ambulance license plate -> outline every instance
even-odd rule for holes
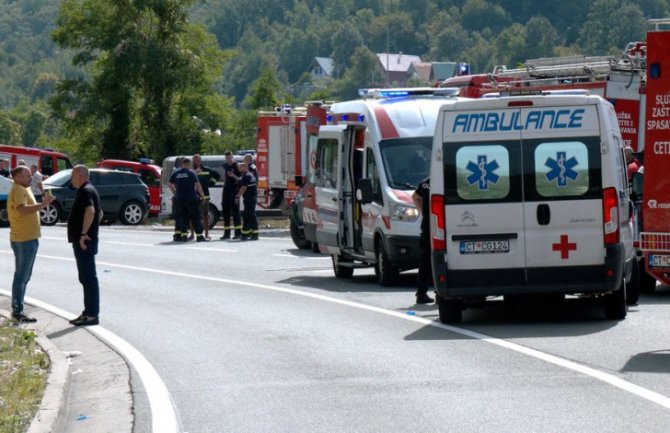
[[[460,242],[460,254],[484,254],[505,253],[509,252],[509,240],[496,240],[492,241],[464,241]]]
[[[650,268],[670,268],[670,255],[664,255],[654,254],[649,256],[648,264]]]

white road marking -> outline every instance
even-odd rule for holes
[[[177,433],[181,432],[176,411],[167,387],[149,361],[136,348],[120,337],[101,326],[93,326],[86,329],[111,346],[129,362],[137,372],[147,394],[150,406],[152,419],[152,433]],[[74,319],[77,315],[31,297],[26,297],[25,302],[68,320]],[[0,294],[11,297],[11,291],[0,290]],[[74,259],[61,259],[69,261],[74,261]]]
[[[313,260],[330,260],[331,258],[330,256],[322,257],[308,257],[291,254],[285,253],[287,254],[275,253],[277,254],[272,254],[272,256],[279,257],[283,257],[300,259]]]
[[[164,247],[164,245],[148,243],[127,242],[117,241],[112,241],[100,240],[101,243],[106,244],[118,245],[127,246],[150,247]],[[203,247],[187,246],[182,249],[197,250],[215,251],[219,252],[236,253],[239,251],[237,250],[221,248],[211,248]],[[46,237],[42,237],[43,239],[56,240],[67,240],[67,238]]]

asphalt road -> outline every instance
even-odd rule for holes
[[[656,294],[643,296],[623,322],[605,321],[600,307],[573,300],[557,306],[522,307],[511,311],[495,301],[480,310],[467,310],[460,328],[437,326],[437,307],[413,305],[413,273],[403,275],[397,287],[383,289],[374,282],[372,270],[356,270],[352,280],[335,280],[329,257],[295,249],[289,238],[263,238],[257,242],[172,243],[170,233],[104,227],[97,266],[102,290],[101,325],[133,344],[151,362],[169,389],[185,432],[499,432],[667,432],[670,421],[670,287],[660,287]],[[45,227],[28,295],[76,314],[81,310],[82,296],[64,227]],[[136,433],[150,431],[150,414],[141,384],[135,376],[133,387],[137,418]],[[13,259],[8,241],[0,245],[0,289],[11,290]]]

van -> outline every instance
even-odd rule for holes
[[[213,228],[222,216],[222,197],[224,178],[224,174],[223,166],[225,159],[225,155],[201,155],[203,165],[207,166],[215,170],[221,175],[221,179],[213,186],[210,186],[209,221],[209,229]],[[168,187],[169,179],[176,169],[176,162],[186,156],[169,156],[163,160],[161,175],[161,200],[159,218],[167,218],[172,216],[172,193]],[[238,163],[243,161],[244,155],[234,154],[234,161]],[[239,207],[242,209],[242,202]]]
[[[537,95],[501,97],[456,102],[442,107],[437,123],[431,158],[431,241],[434,279],[440,318],[445,323],[461,322],[463,309],[492,296],[516,297],[533,294],[562,299],[565,295],[581,295],[601,299],[607,319],[624,319],[627,311],[626,284],[630,283],[631,296],[637,282],[630,281],[634,259],[632,213],[621,135],[613,106],[603,98],[583,92],[559,95],[548,92]]]
[[[149,216],[159,216],[161,205],[161,167],[153,163],[153,159],[141,158],[137,161],[133,161],[110,159],[103,160],[97,163],[97,167],[121,171],[125,171],[139,174],[143,182],[149,187],[150,197],[150,203]]]
[[[454,89],[415,88],[369,90],[362,99],[332,104],[326,117],[326,125],[319,126],[315,163],[316,227],[316,238],[320,251],[331,255],[335,276],[341,278],[351,278],[354,268],[374,266],[379,284],[392,286],[397,280],[399,272],[418,267],[420,256],[419,242],[420,216],[411,196],[416,187],[428,174],[434,130],[440,107],[456,101]]]
[[[19,161],[23,160],[28,167],[34,164],[37,165],[40,172],[47,177],[52,175],[59,171],[72,168],[72,164],[66,154],[49,149],[26,147],[20,146],[4,145],[0,144],[0,159],[5,159],[9,161],[10,169],[12,169],[19,165]]]
[[[13,185],[13,181],[11,179],[0,176],[0,227],[9,227],[9,217],[7,209],[7,205],[8,197],[10,191]]]

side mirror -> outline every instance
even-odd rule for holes
[[[631,185],[631,192],[634,200],[640,200],[642,196],[643,186],[643,180],[644,174],[640,172],[636,172],[632,174]]]
[[[357,200],[362,204],[367,204],[372,202],[374,198],[374,194],[373,190],[372,181],[371,179],[364,178],[359,180],[356,195]]]
[[[299,188],[304,186],[304,180],[303,176],[296,175],[294,179],[294,182],[297,187],[299,187]]]

